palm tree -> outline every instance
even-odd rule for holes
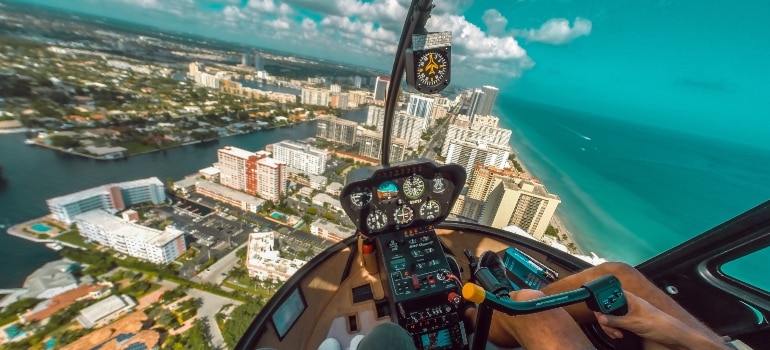
[[[231,276],[238,281],[247,276],[248,274],[247,270],[243,267],[239,266],[231,270],[230,273]]]

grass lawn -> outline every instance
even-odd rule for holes
[[[222,285],[237,290],[243,291],[257,296],[261,296],[267,299],[271,298],[274,294],[275,290],[270,293],[262,287],[254,287],[253,282],[249,285],[244,285],[237,282],[232,278],[229,277],[224,281]]]
[[[76,231],[70,231],[59,235],[55,237],[55,239],[64,242],[72,244],[83,247],[93,247],[86,243],[84,239],[79,233],[80,232]]]
[[[154,145],[145,145],[140,142],[136,141],[130,141],[128,142],[122,143],[118,145],[127,149],[126,155],[132,155],[134,154],[158,150]]]

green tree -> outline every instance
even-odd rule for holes
[[[230,314],[230,318],[226,320],[224,329],[222,331],[225,342],[228,348],[234,348],[237,343],[251,323],[251,322],[264,307],[264,301],[261,297],[257,299],[251,300],[235,308]]]

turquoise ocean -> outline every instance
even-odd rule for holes
[[[679,130],[663,129],[603,116],[588,114],[513,98],[500,97],[497,104],[502,126],[513,130],[512,143],[517,156],[551,193],[557,194],[563,200],[557,211],[579,246],[584,252],[594,252],[603,258],[638,264],[770,199],[770,150],[728,141],[708,138]],[[748,267],[758,274],[768,260],[754,259]]]

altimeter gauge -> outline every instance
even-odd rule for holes
[[[367,227],[373,232],[380,231],[386,227],[388,220],[387,215],[382,211],[378,210],[374,210],[367,216],[366,221]]]
[[[412,208],[407,205],[403,205],[395,210],[394,217],[396,223],[401,226],[405,226],[410,224],[414,218],[414,212]]]
[[[422,204],[420,208],[420,216],[426,220],[429,221],[436,219],[440,214],[441,210],[439,202],[434,199],[429,199]]]
[[[414,174],[405,179],[402,187],[404,194],[407,197],[411,199],[416,199],[420,197],[424,191],[425,187],[425,183],[422,177],[418,175]]]
[[[355,206],[359,208],[363,208],[364,206],[368,205],[372,198],[372,192],[367,188],[357,188],[351,193],[350,198],[351,203]]]

